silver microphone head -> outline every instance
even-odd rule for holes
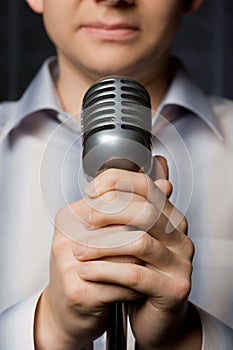
[[[144,172],[149,173],[152,165],[151,142],[151,109],[150,96],[144,87],[134,80],[123,77],[108,77],[92,85],[85,95],[83,101],[81,117],[83,148],[83,169],[88,178],[94,178],[98,172],[106,168],[118,168],[135,171],[143,167]]]

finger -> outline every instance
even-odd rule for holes
[[[149,176],[143,173],[139,173],[118,169],[108,169],[100,174],[86,186],[85,191],[87,195],[94,198],[99,196],[106,192],[114,190],[135,193],[143,196],[148,199],[149,188],[153,186],[153,181],[149,177]]]
[[[109,225],[128,225],[136,227],[141,230],[146,231],[150,230],[155,224],[156,226],[158,220],[160,220],[160,216],[164,216],[154,207],[154,205],[146,201],[138,201],[124,200],[125,194],[120,194],[118,200],[111,203],[111,207],[110,205],[104,201],[98,200],[99,201],[94,200],[94,204],[92,206],[90,203],[89,211],[85,220],[87,228],[91,229],[95,229],[108,226]],[[169,223],[168,219],[166,217],[165,219],[167,226]]]
[[[117,205],[121,205],[119,204],[124,203],[128,204],[134,202],[145,202],[146,200],[144,197],[134,193],[117,191],[113,190],[105,193],[96,198],[85,197],[84,199],[88,207],[99,207],[102,205],[107,211],[107,208],[111,208],[112,207],[116,204]]]
[[[112,225],[129,225],[135,227],[143,231],[149,232],[156,238],[163,240],[163,235],[169,233],[174,232],[175,228],[166,215],[162,213],[151,203],[145,200],[143,197],[137,196],[138,200],[131,200],[133,194],[120,192],[116,194],[114,190],[94,199],[87,199],[86,217],[84,220],[88,229],[95,229]],[[111,198],[111,205],[109,205],[109,201],[105,201],[105,197]],[[170,210],[170,206],[167,204],[164,212]],[[118,199],[114,201],[114,197],[118,197]],[[175,241],[174,236],[173,239]]]
[[[149,176],[143,173],[135,173],[119,169],[108,169],[99,175],[92,181],[87,185],[85,191],[88,196],[92,198],[96,198],[108,192],[112,191],[116,191],[127,192],[137,194],[152,202],[156,202],[162,210],[166,197],[162,191],[156,186]]]
[[[113,174],[117,172],[119,173],[120,179],[118,179],[118,187],[114,185],[112,189],[114,189],[118,188],[119,190],[126,191],[132,190],[131,181],[127,178],[129,177],[125,177],[125,173],[128,173],[129,176],[133,172],[124,170],[116,169],[106,169],[106,170],[102,172],[98,175],[96,179],[89,183],[86,188],[86,192],[89,196],[94,197],[100,194],[108,191],[109,189],[103,187],[101,192],[101,188],[100,184],[102,179],[106,178],[106,174],[110,173],[110,177],[111,177],[111,173]],[[168,175],[169,177],[167,162],[165,158],[161,156],[154,156],[153,159],[153,164],[152,171],[150,174],[150,178],[154,181],[160,179],[168,180]],[[124,183],[124,180],[129,183],[127,184]],[[113,176],[112,181],[114,184],[114,178]],[[139,174],[136,171],[135,174]],[[143,172],[140,173],[143,174]],[[127,185],[129,186],[124,186]]]
[[[180,264],[179,259],[191,261],[194,253],[193,245],[189,238],[183,235],[183,239],[181,239],[181,235],[179,232],[173,237],[169,241],[165,243],[153,238],[150,234],[142,233],[138,239],[133,240],[129,243],[121,246],[109,247],[108,249],[100,248],[96,248],[92,246],[77,245],[73,251],[75,257],[79,260],[83,261],[88,260],[105,259],[109,257],[126,257],[126,263],[129,256],[135,256],[141,264],[143,260],[143,264],[148,263],[163,271],[170,271],[179,267]],[[125,232],[126,236],[127,232]]]
[[[83,220],[85,223],[86,228],[95,229],[112,225],[126,225],[131,226],[131,230],[136,227],[141,230],[149,232],[152,236],[165,242],[172,240],[172,243],[176,244],[176,237],[179,231],[183,234],[186,234],[187,230],[187,221],[182,214],[167,201],[164,208],[163,213],[160,213],[154,205],[148,202],[141,196],[122,192],[116,193],[112,191],[94,199],[87,198],[86,202],[85,213]],[[167,235],[172,233],[173,237],[167,237]]]
[[[76,261],[76,265],[71,269],[63,269],[64,274],[61,276],[59,285],[56,286],[56,288],[62,290],[62,294],[66,300],[70,305],[78,307],[79,312],[87,312],[88,308],[90,310],[97,307],[98,308],[106,304],[114,302],[123,300],[128,301],[133,301],[141,296],[141,294],[126,287],[115,284],[114,283],[106,285],[104,282],[98,281],[98,283],[94,283],[94,279],[89,281],[82,277],[78,272],[80,268],[81,264]]]
[[[56,262],[56,272],[59,277],[59,284],[57,284],[58,278],[55,279],[55,285],[62,293],[69,304],[78,306],[80,310],[86,312],[88,308],[99,307],[104,304],[123,300],[132,301],[142,296],[134,291],[121,286],[109,285],[98,283],[88,283],[81,278],[77,273],[77,269],[80,263],[74,256],[73,250],[77,245],[67,239],[57,231],[54,237],[51,259]],[[52,275],[50,279],[54,279]]]
[[[163,214],[168,218],[172,225],[169,227],[171,228],[170,231],[168,226],[167,229],[167,233],[171,233],[172,231],[172,227],[184,234],[187,235],[188,229],[188,222],[183,213],[176,208],[169,200],[166,200],[164,206],[163,210]]]
[[[58,267],[59,268],[63,266],[67,266],[75,262],[73,255],[73,249],[75,249],[76,245],[76,243],[75,243],[69,239],[61,232],[57,229],[56,229],[54,234],[51,251],[51,258],[55,260]]]
[[[162,299],[170,299],[177,302],[177,299],[185,299],[188,295],[190,291],[190,275],[178,274],[175,277],[157,270],[153,270],[143,266],[131,264],[124,264],[119,268],[120,265],[104,261],[84,262],[78,269],[78,273],[80,277],[88,281],[94,281],[94,282],[119,285],[136,292],[142,295],[154,298],[156,302],[161,302],[161,295]],[[170,301],[167,300],[166,303]]]
[[[83,305],[84,312],[88,309],[98,308],[107,304],[117,302],[126,301],[131,302],[143,296],[138,292],[126,287],[112,283],[105,284],[107,283],[99,281],[97,282],[98,278],[89,279],[84,277],[84,274],[81,273],[81,268],[76,269],[76,277],[82,280],[82,285],[80,289],[80,287],[75,291],[77,303],[81,299],[82,305],[79,305],[79,311]]]
[[[143,264],[147,263],[165,271],[169,270],[173,266],[177,266],[176,258],[175,254],[170,251],[166,246],[146,233],[138,239],[122,247],[110,248],[106,250],[102,249],[95,249],[89,246],[81,248],[77,247],[77,250],[73,250],[75,256],[79,261],[90,260],[103,259],[114,263],[118,262],[131,263],[136,261],[136,263]],[[135,261],[131,259],[134,257]]]
[[[102,261],[90,261],[88,262],[84,262],[79,265],[77,269],[78,275],[82,278],[88,281],[98,282],[119,285],[135,290],[139,292],[139,287],[137,286],[140,282],[140,293],[145,293],[145,289],[143,289],[142,285],[144,281],[143,276],[144,275],[150,276],[146,268],[143,267],[139,269],[137,269],[135,264],[121,264],[120,268],[118,264],[112,262]],[[154,274],[151,272],[150,277]]]
[[[153,181],[155,181],[159,179],[164,179],[168,180],[169,176],[169,171],[167,162],[166,158],[165,158],[161,156],[154,156],[153,159],[153,163],[152,170],[150,174],[150,178],[151,177]]]
[[[159,179],[155,181],[155,185],[164,193],[167,198],[170,198],[171,195],[173,190],[172,184],[167,180],[163,179]]]
[[[170,219],[174,227],[178,227],[179,229],[184,230],[182,232],[186,233],[187,227],[187,223],[185,219],[183,214],[169,202],[163,192],[153,182],[148,175],[141,173],[135,173],[123,170],[117,169],[108,169],[102,173],[94,180],[87,185],[86,190],[87,195],[92,198],[96,198],[107,192],[114,191],[120,191],[138,194],[146,199],[153,204]]]

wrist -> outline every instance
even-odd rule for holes
[[[84,339],[76,337],[73,337],[65,332],[65,330],[60,327],[56,321],[49,304],[48,300],[45,295],[45,292],[43,292],[38,302],[35,314],[34,325],[34,336],[35,350],[44,350],[48,349],[53,350],[76,350],[80,348],[84,348],[87,350],[93,350],[93,342],[88,339]]]
[[[188,350],[200,350],[202,346],[202,328],[200,319],[197,311],[191,303],[187,303],[186,311],[182,320],[177,322],[175,317],[173,323],[175,327],[169,327],[166,332],[160,340],[160,341],[155,344],[151,344],[147,346],[143,344],[139,345],[136,341],[135,350]]]

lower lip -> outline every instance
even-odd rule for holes
[[[82,27],[83,31],[84,30],[90,35],[99,39],[106,41],[120,41],[132,38],[138,33],[138,29],[128,28],[118,28],[110,29],[95,27]]]

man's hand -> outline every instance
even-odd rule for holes
[[[49,284],[42,294],[37,306],[35,320],[34,334],[35,342],[35,348],[38,350],[75,350],[80,349],[91,350],[93,341],[101,335],[106,329],[106,322],[110,303],[117,301],[124,300],[131,302],[140,296],[137,292],[127,287],[108,284],[86,280],[79,276],[78,272],[83,265],[76,259],[73,252],[81,247],[65,236],[64,234],[69,235],[69,232],[61,232],[60,228],[70,224],[70,216],[73,212],[77,213],[74,229],[87,231],[83,225],[82,217],[85,219],[89,209],[85,198],[60,210],[57,215],[55,225],[55,230],[50,261],[50,280]]]
[[[135,173],[122,170],[110,169],[100,174],[86,189],[86,195],[83,199],[64,208],[57,214],[50,266],[50,283],[42,295],[37,308],[35,327],[35,341],[37,350],[52,349],[72,350],[79,348],[91,349],[93,341],[105,331],[109,308],[109,304],[118,301],[128,301],[132,329],[136,339],[138,350],[171,349],[200,349],[200,332],[192,332],[193,313],[187,301],[191,286],[192,259],[194,250],[192,242],[186,235],[187,227],[186,219],[168,200],[172,188],[170,183],[164,179],[153,182],[150,177],[142,173]],[[89,237],[84,244],[74,243],[65,236],[72,236],[77,230],[80,237]],[[71,221],[74,213],[75,221]]]
[[[107,248],[93,247],[90,242],[89,246],[79,246],[75,253],[76,257],[79,262],[78,273],[83,280],[93,283],[105,283],[109,288],[109,292],[114,294],[115,300],[129,300],[123,297],[117,297],[117,288],[121,287],[126,290],[137,293],[141,297],[130,304],[130,316],[132,329],[136,339],[138,349],[148,350],[163,349],[201,349],[201,333],[199,327],[198,319],[187,301],[191,286],[192,260],[194,252],[193,244],[186,234],[187,230],[187,221],[183,216],[169,201],[167,197],[152,180],[146,174],[129,172],[122,170],[110,169],[102,173],[87,186],[86,193],[88,197],[83,214],[83,219],[89,229],[97,232],[102,228],[116,225],[118,231],[120,224],[124,228],[128,226],[128,230],[124,230],[124,237],[128,236],[129,240],[125,240],[123,245],[115,244],[112,240],[112,245]],[[120,234],[119,230],[116,234],[116,243]],[[132,231],[138,239],[133,239]],[[116,288],[116,295],[111,288]],[[192,327],[191,320],[196,320]]]

